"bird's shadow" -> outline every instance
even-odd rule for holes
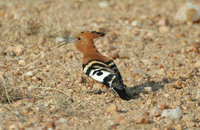
[[[151,91],[156,91],[160,89],[164,89],[165,84],[173,82],[177,80],[178,79],[169,79],[165,78],[160,81],[149,81],[149,80],[141,84],[135,85],[131,87],[127,87],[128,92],[132,95],[134,99],[135,99],[139,98],[141,93],[144,93],[145,94]]]

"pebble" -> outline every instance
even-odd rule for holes
[[[63,123],[67,122],[67,119],[63,118],[59,118],[59,122]]]
[[[148,118],[140,117],[138,117],[135,122],[138,124],[149,124],[150,122]]]
[[[23,48],[22,50],[23,46],[19,45],[13,46],[9,45],[5,51],[4,53],[6,54],[13,55],[13,56],[17,55],[17,56],[22,54],[23,52]]]
[[[100,9],[101,8],[106,8],[108,5],[109,4],[105,1],[101,2],[99,4]]]
[[[172,120],[180,119],[182,115],[182,111],[178,106],[178,108],[170,110],[165,109],[162,113],[161,116],[162,117],[166,117]]]
[[[15,46],[13,51],[15,51],[13,52],[17,55],[21,55],[23,52],[23,50],[21,46]]]
[[[94,85],[93,83],[93,88],[94,90],[98,90],[102,88],[103,86],[103,85],[99,83],[95,83]]]
[[[197,60],[199,61],[195,62],[194,66],[197,68],[200,68],[200,60]]]
[[[120,124],[123,122],[125,117],[120,115],[116,115],[115,118],[115,122],[119,123]]]
[[[162,26],[160,27],[159,28],[159,32],[164,34],[169,33],[170,29],[168,26]]]
[[[19,100],[17,101],[12,104],[14,106],[12,107],[16,107],[14,108],[18,107],[23,104],[23,100]]]
[[[25,63],[26,65],[25,60],[22,59],[18,61],[18,64],[21,65],[25,65]]]
[[[152,130],[160,130],[158,128],[154,127],[153,126]]]
[[[190,2],[186,2],[188,3],[183,4],[178,10],[175,16],[175,20],[183,22],[188,21],[194,21],[192,22],[200,20],[200,8],[192,3]]]
[[[182,86],[182,82],[179,80],[178,79],[175,83],[176,86]]]
[[[25,74],[28,76],[33,76],[33,71],[29,71]]]
[[[144,112],[143,115],[145,116],[149,116],[150,115],[149,112]]]
[[[159,109],[161,110],[165,110],[167,107],[167,106],[164,102],[164,104],[159,105]]]
[[[200,100],[200,90],[197,91],[196,99],[199,100]]]
[[[162,19],[158,21],[158,25],[160,26],[164,26],[168,24],[168,23],[167,19]]]
[[[141,62],[146,65],[151,65],[153,63],[148,59],[141,59]]]
[[[107,114],[108,112],[109,114],[118,112],[118,105],[117,107],[116,103],[114,103],[110,105],[107,110]]]
[[[187,46],[186,49],[187,52],[191,52],[196,50],[197,49],[193,46]]]
[[[9,130],[18,130],[19,128],[17,125],[13,124],[9,126]]]
[[[80,76],[79,78],[78,76],[77,82],[80,83],[84,83],[84,80],[82,76]],[[65,78],[65,77],[64,76],[64,78]]]
[[[56,40],[59,42],[63,41],[65,39],[62,37],[56,37]]]
[[[47,40],[43,37],[39,37],[38,40],[38,44],[43,45],[44,45],[44,44],[46,41]]]
[[[149,32],[145,35],[149,38],[153,38],[154,34],[151,32]]]
[[[155,108],[151,110],[150,115],[157,117],[159,117],[161,115],[162,111],[157,108]]]
[[[190,122],[194,120],[194,116],[192,114],[188,114],[184,116],[183,116],[181,120],[185,122]]]
[[[45,125],[45,128],[49,129],[47,130],[51,129],[55,129],[55,127],[56,127],[54,122],[53,121],[49,121],[51,122],[47,122]]]
[[[157,69],[157,73],[160,75],[165,75],[165,70],[166,69],[162,68],[158,70]]]
[[[175,125],[175,130],[182,130],[183,129],[181,125],[179,123],[176,127]]]
[[[145,87],[144,89],[147,91],[152,91],[152,87]]]
[[[137,26],[138,22],[136,21],[132,21],[131,24],[133,26]]]

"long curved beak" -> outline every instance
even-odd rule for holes
[[[64,45],[75,42],[75,37],[71,38],[69,38],[64,40],[57,43],[55,44],[59,46],[56,47],[58,48]],[[61,44],[62,43],[64,44]]]

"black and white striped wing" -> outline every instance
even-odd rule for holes
[[[111,61],[105,62],[94,60],[95,61],[91,61],[86,64],[83,65],[83,69],[86,74],[96,80],[102,83],[108,87],[112,87],[113,81],[117,79],[117,80],[121,80],[121,76],[117,68],[116,69],[116,65],[110,62]],[[123,82],[124,81],[120,82],[123,83]],[[115,69],[112,69],[113,68]]]
[[[123,84],[123,80],[121,75],[114,61],[112,60],[109,61],[105,63],[110,67],[108,68],[110,68],[116,73],[121,83]]]

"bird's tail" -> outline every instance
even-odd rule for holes
[[[125,88],[123,88],[121,89],[122,88],[118,89],[120,88],[114,87],[113,88],[117,93],[120,97],[120,98],[124,100],[129,100],[134,98],[129,94]]]

